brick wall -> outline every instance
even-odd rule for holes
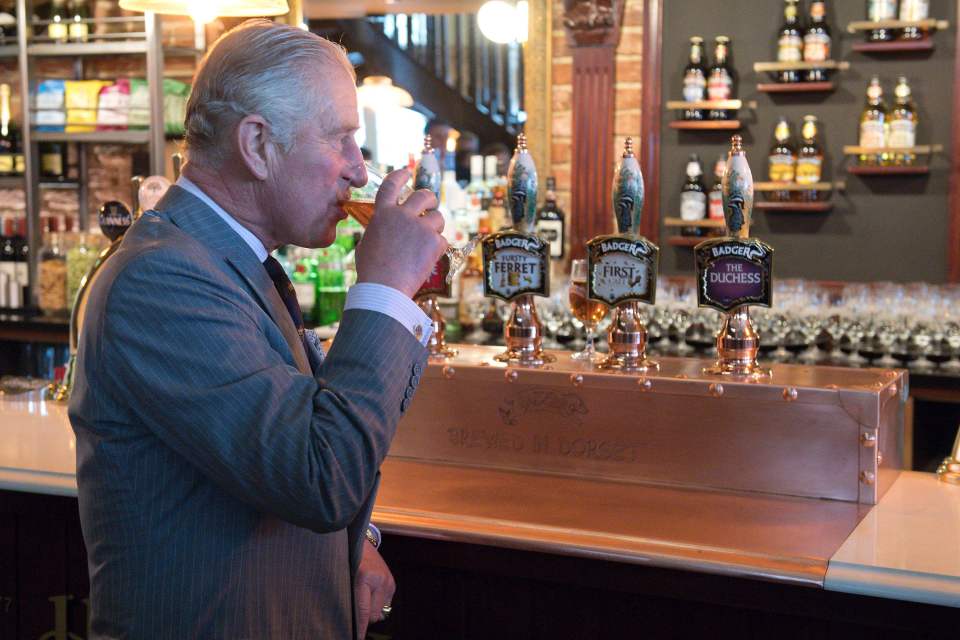
[[[560,204],[568,213],[571,200],[572,90],[572,55],[567,43],[563,21],[563,0],[553,0],[552,51],[551,73],[552,87],[552,108],[550,174],[556,177]],[[626,0],[620,43],[616,51],[614,137],[614,147],[618,156],[626,137],[633,137],[636,142],[640,134],[641,118],[641,94],[643,27],[643,0]]]

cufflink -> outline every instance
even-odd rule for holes
[[[414,325],[413,332],[415,337],[418,341],[422,339],[424,332],[424,327],[420,324]]]

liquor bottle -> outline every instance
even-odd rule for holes
[[[816,116],[806,115],[803,120],[801,131],[801,142],[798,153],[796,171],[796,182],[801,185],[812,185],[820,182],[822,178],[823,156],[823,150],[818,139],[818,124]],[[815,201],[819,199],[819,192],[814,190],[800,192],[800,199],[804,201]]]
[[[40,175],[44,180],[51,181],[63,181],[66,177],[66,147],[65,143],[59,142],[47,142],[39,144],[40,164]]]
[[[803,34],[798,15],[798,0],[785,0],[784,15],[784,23],[779,31],[777,49],[777,62],[800,62],[803,58],[804,43]],[[796,83],[801,79],[798,70],[781,70],[778,75],[778,81],[785,83]]]
[[[897,19],[897,0],[867,0],[867,10],[868,20],[875,22]],[[886,27],[881,27],[867,31],[867,37],[868,41],[874,42],[891,41],[894,37],[894,31]]]
[[[690,37],[690,48],[689,61],[684,71],[683,86],[683,97],[686,102],[698,102],[706,99],[707,75],[704,60],[703,38],[698,36]],[[703,110],[699,109],[688,108],[683,111],[683,120],[703,120],[704,116]]]
[[[881,150],[886,146],[888,129],[888,111],[883,99],[883,90],[878,76],[874,75],[871,79],[866,92],[867,100],[860,119],[859,146],[869,149],[876,149]],[[859,154],[859,163],[865,165],[887,164],[887,154],[881,151],[877,153],[864,152]]]
[[[300,248],[295,250],[292,259],[293,272],[291,276],[291,280],[304,319],[309,322],[315,322],[314,314],[317,300],[317,262],[311,249]]]
[[[680,218],[688,222],[699,222],[707,218],[707,192],[702,180],[703,174],[702,166],[698,154],[691,154],[686,165],[686,179],[681,189]],[[703,236],[703,227],[692,225],[681,227],[681,235],[688,236]]]
[[[708,96],[710,100],[728,100],[733,98],[734,92],[734,76],[728,61],[730,54],[730,39],[725,36],[717,36],[715,40],[715,49],[714,64],[710,69],[708,81]],[[730,118],[729,111],[724,109],[711,109],[707,117],[711,120],[725,120]]]
[[[484,181],[484,160],[482,155],[470,155],[470,181],[466,187],[467,211],[472,226],[476,228],[479,233],[479,226],[490,226],[482,223],[482,218],[486,217],[484,202],[489,200],[486,185]]]
[[[797,150],[792,137],[791,127],[786,117],[780,116],[774,131],[774,140],[768,156],[768,163],[769,181],[776,182],[790,183],[795,182],[797,162]],[[770,192],[770,199],[774,201],[786,201],[791,199],[791,192],[787,190]]]
[[[549,243],[550,247],[550,257],[555,260],[561,260],[564,256],[565,230],[565,216],[556,199],[556,182],[553,176],[547,178],[545,198],[544,202],[537,211],[536,230],[537,235]]]
[[[0,84],[0,176],[10,176],[16,174],[16,154],[18,145],[15,130],[11,118],[10,100],[11,96],[11,89],[9,84]]]
[[[5,214],[0,217],[0,308],[12,308],[20,304],[14,305],[11,300],[11,289],[15,292],[16,264],[15,265],[16,249],[14,243],[13,215]]]
[[[25,215],[15,219],[13,244],[14,250],[15,279],[19,287],[19,307],[25,307],[29,305],[30,298],[29,275],[29,244],[27,240],[27,223]]]
[[[488,208],[488,215],[491,232],[496,232],[511,226],[512,223],[508,220],[508,216],[506,206],[506,188],[500,184],[493,187],[493,193],[490,204]]]
[[[810,23],[804,36],[803,60],[809,62],[822,62],[830,59],[832,44],[832,37],[826,21],[826,8],[824,0],[812,0],[809,10]],[[825,69],[815,68],[807,71],[805,77],[808,82],[822,82],[827,80],[827,75]]]
[[[487,307],[487,300],[484,295],[482,261],[479,249],[478,250],[469,255],[466,268],[460,275],[460,297],[457,311],[462,334],[464,338],[478,329]]]
[[[60,43],[68,42],[70,18],[66,8],[66,0],[52,0],[49,9],[49,14],[47,18],[50,22],[47,28],[47,36],[55,42]]]
[[[912,100],[911,90],[906,77],[900,76],[894,91],[895,97],[895,104],[889,116],[888,146],[898,149],[892,152],[892,162],[896,165],[913,165],[917,157],[910,149],[916,145],[916,132],[918,121],[918,116],[916,108]]]
[[[713,220],[724,220],[724,216],[722,196],[722,181],[724,172],[726,168],[726,154],[721,154],[718,158],[714,166],[714,182],[708,197],[708,219]]]
[[[929,16],[929,0],[900,0],[899,17],[900,21],[917,21],[926,20]],[[926,30],[913,26],[903,28],[900,34],[900,38],[906,40],[914,40],[921,39],[927,36]]]
[[[86,42],[89,34],[89,25],[85,21],[90,15],[86,0],[70,0],[67,7],[67,11],[70,21],[68,31],[69,40],[73,42]]]

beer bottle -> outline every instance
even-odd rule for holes
[[[769,180],[773,182],[791,183],[795,181],[797,161],[797,150],[792,138],[791,126],[785,116],[780,116],[774,131],[774,140],[768,158]],[[787,190],[771,192],[770,196],[773,201],[786,201],[791,199],[791,192]]]
[[[686,102],[694,102],[706,100],[706,71],[703,59],[703,38],[698,36],[690,37],[690,48],[689,61],[684,71],[683,86],[683,97]],[[702,109],[687,108],[683,114],[683,120],[703,120],[704,116]]]
[[[896,19],[897,0],[867,0],[867,10],[868,20],[876,22]],[[893,40],[894,36],[894,31],[889,28],[881,27],[867,31],[867,40],[873,42],[880,42]]]
[[[806,115],[803,119],[803,124],[801,130],[801,142],[798,153],[796,172],[796,182],[801,185],[812,185],[820,182],[822,178],[822,171],[824,154],[818,139],[818,124],[816,116]],[[800,200],[805,201],[815,201],[819,199],[819,192],[814,190],[800,192]]]
[[[826,9],[824,0],[815,0],[811,3],[809,11],[810,24],[804,36],[804,43],[803,60],[809,62],[822,62],[830,59],[832,44],[832,39],[829,27],[826,22]],[[815,68],[807,71],[805,77],[808,82],[822,82],[827,80],[827,75],[825,70],[821,68]]]
[[[734,92],[734,75],[728,61],[730,54],[730,39],[726,36],[717,36],[715,40],[715,50],[714,63],[710,69],[707,90],[709,100],[728,100],[733,98]],[[725,120],[730,119],[729,111],[724,109],[711,109],[707,117],[711,120]]]
[[[564,256],[565,230],[565,216],[563,210],[558,206],[556,195],[556,182],[553,176],[547,178],[545,198],[544,202],[537,211],[536,228],[536,234],[550,245],[550,257],[555,260],[561,260]]]
[[[878,76],[874,75],[871,79],[866,92],[867,99],[860,118],[859,145],[868,150],[859,154],[859,164],[870,165],[887,164],[887,154],[882,151],[871,153],[870,149],[882,150],[886,146],[887,138],[888,116],[887,108],[883,100],[883,90]]]
[[[714,166],[714,182],[708,197],[708,218],[711,220],[725,220],[724,214],[722,196],[722,181],[724,172],[726,168],[726,154],[721,154],[718,158]]]
[[[686,169],[686,179],[681,190],[681,197],[680,216],[684,221],[697,222],[704,220],[707,215],[707,199],[706,190],[702,180],[703,172],[698,154],[690,154]],[[696,226],[686,226],[681,228],[681,235],[688,236],[698,236],[703,235],[703,228]]]
[[[895,97],[895,104],[890,114],[889,123],[888,146],[898,148],[892,152],[892,163],[898,165],[913,165],[917,157],[910,149],[916,145],[916,132],[918,121],[917,111],[911,96],[911,90],[906,77],[900,76],[894,91]]]
[[[784,15],[785,19],[778,36],[777,58],[778,62],[801,62],[803,57],[804,41],[798,14],[798,0],[785,0]],[[778,75],[779,81],[785,83],[794,83],[799,81],[800,77],[798,70],[781,70]]]
[[[927,19],[929,15],[929,0],[901,0],[899,10],[899,19],[902,21],[919,21]],[[925,29],[921,29],[917,27],[912,26],[903,28],[900,34],[900,38],[906,40],[916,40],[921,39],[927,36]]]

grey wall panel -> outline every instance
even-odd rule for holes
[[[834,209],[827,214],[755,212],[753,234],[776,247],[775,273],[778,278],[799,277],[824,280],[871,281],[878,280],[943,282],[947,276],[948,188],[957,7],[955,0],[931,0],[931,17],[950,20],[950,29],[935,34],[936,49],[930,52],[878,56],[853,52],[852,45],[864,36],[845,33],[848,22],[865,19],[866,3],[859,0],[828,0],[828,20],[834,40],[833,59],[850,61],[851,69],[835,76],[840,86],[831,94],[767,94],[756,91],[757,82],[768,82],[767,75],[753,72],[753,62],[775,60],[776,34],[782,22],[783,0],[664,0],[662,84],[664,101],[681,99],[682,72],[687,60],[689,36],[702,35],[709,43],[708,59],[713,62],[712,41],[717,34],[732,37],[733,63],[738,75],[737,97],[759,103],[755,112],[740,112],[747,125],[741,132],[756,181],[767,180],[766,160],[776,119],[781,114],[789,118],[796,134],[805,114],[815,114],[821,121],[821,135],[826,151],[825,180],[846,179],[847,192],[834,194]],[[874,72],[880,75],[889,105],[897,75],[904,74],[909,78],[921,121],[917,133],[917,144],[942,143],[945,151],[933,157],[931,174],[920,177],[859,177],[845,174],[842,146],[857,144],[859,117],[868,80]],[[730,132],[694,132],[669,129],[674,112],[664,112],[661,143],[661,216],[679,216],[679,195],[687,156],[696,151],[704,162],[708,181],[712,181],[712,164],[722,149],[729,146]],[[692,251],[688,248],[667,246],[666,237],[679,231],[661,226],[662,270],[665,274],[693,273]],[[802,2],[804,16],[809,1]]]

